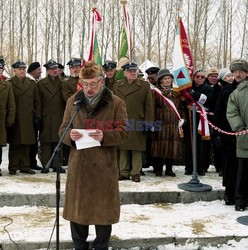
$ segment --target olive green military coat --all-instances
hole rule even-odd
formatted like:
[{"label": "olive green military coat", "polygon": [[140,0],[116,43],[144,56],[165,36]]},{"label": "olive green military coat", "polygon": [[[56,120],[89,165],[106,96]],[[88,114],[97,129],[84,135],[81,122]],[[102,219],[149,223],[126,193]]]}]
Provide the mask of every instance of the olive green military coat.
[{"label": "olive green military coat", "polygon": [[73,77],[69,76],[71,77],[65,79],[62,83],[62,92],[65,103],[68,99],[70,97],[76,93],[77,86],[79,79],[79,77]]},{"label": "olive green military coat", "polygon": [[[90,108],[82,90],[75,95],[68,99],[64,116],[63,122],[60,128],[61,135],[69,122],[75,110],[73,104],[79,95],[83,102],[81,107],[64,139],[64,143],[71,146],[68,168],[65,196],[65,203],[63,213],[63,217],[67,220],[84,225],[110,225],[119,221],[120,211],[120,202],[118,182],[119,173],[117,159],[116,146],[122,144],[128,137],[128,131],[126,131],[125,119],[127,118],[125,103],[116,96],[112,95],[111,91],[105,88],[100,96],[100,100],[94,109]],[[87,119],[101,122],[103,125],[103,140],[100,147],[96,147],[79,150],[76,149],[70,138],[70,129],[83,129],[87,127]],[[105,125],[116,121],[120,122],[118,128],[114,125],[112,129],[108,129]]]},{"label": "olive green military coat", "polygon": [[65,102],[63,98],[62,91],[62,80],[57,76],[53,82],[52,78],[48,75],[47,77],[37,82],[38,90],[40,98],[41,104],[41,116],[42,128],[40,132],[40,141],[49,143],[54,142],[58,142],[59,138],[58,131],[63,119],[63,117],[65,106]]},{"label": "olive green military coat", "polygon": [[16,76],[9,79],[12,85],[15,99],[16,109],[15,120],[14,125],[8,131],[8,142],[12,144],[35,144],[35,133],[33,123],[35,117],[40,119],[40,102],[36,82],[27,77],[21,80]]},{"label": "olive green military coat", "polygon": [[112,79],[112,81],[109,80],[109,78],[105,78],[105,86],[111,90],[112,91],[113,91],[113,87],[117,80],[114,79],[116,78]]},{"label": "olive green military coat", "polygon": [[144,122],[149,122],[149,123],[153,122],[154,115],[152,94],[149,83],[140,79],[135,80],[129,87],[126,77],[125,79],[119,81],[115,84],[113,89],[113,93],[122,99],[126,104],[127,108],[128,120],[129,122],[128,127],[130,130],[130,134],[128,140],[118,148],[121,150],[127,150],[146,151],[146,135],[144,129]]},{"label": "olive green military coat", "polygon": [[6,122],[10,123],[8,124],[12,124],[14,123],[15,115],[15,101],[12,87],[11,83],[0,79],[0,132],[0,144],[1,146],[6,145],[7,141],[6,126]]}]

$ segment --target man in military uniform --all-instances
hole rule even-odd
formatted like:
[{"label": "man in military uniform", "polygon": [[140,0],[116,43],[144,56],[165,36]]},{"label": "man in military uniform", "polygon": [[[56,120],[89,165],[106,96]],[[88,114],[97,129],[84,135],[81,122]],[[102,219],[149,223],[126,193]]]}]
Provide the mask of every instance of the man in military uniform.
[{"label": "man in military uniform", "polygon": [[29,157],[30,145],[35,143],[35,138],[34,123],[40,123],[40,102],[38,94],[37,86],[35,82],[26,76],[26,65],[21,59],[11,65],[14,69],[15,76],[9,80],[12,84],[15,98],[16,108],[15,122],[13,126],[8,131],[8,141],[10,145],[9,150],[9,172],[11,175],[15,175],[17,170],[19,169],[21,173],[34,174],[36,172],[30,169],[30,162]]},{"label": "man in military uniform", "polygon": [[[56,61],[50,60],[46,64],[42,65],[46,68],[47,76],[39,81],[37,83],[41,104],[41,117],[42,127],[40,131],[40,138],[41,154],[40,158],[42,166],[43,166],[42,173],[46,173],[49,171],[44,168],[46,166],[52,155],[52,153],[56,146],[59,140],[59,136],[58,134],[59,128],[62,122],[65,106],[65,102],[62,95],[62,81],[58,75],[58,66]],[[62,157],[60,152],[55,155],[52,163],[52,167],[54,172],[56,172],[56,168],[59,167],[61,173],[65,173],[65,170],[61,168],[62,161]]]},{"label": "man in military uniform", "polygon": [[155,67],[151,67],[149,68],[144,72],[147,73],[147,78],[148,82],[154,85],[155,87],[157,83],[157,79],[158,73],[160,69],[161,68]]},{"label": "man in military uniform", "polygon": [[28,72],[27,77],[28,77],[33,80],[37,82],[40,79],[42,71],[41,66],[39,62],[32,62],[29,66],[27,72]]},{"label": "man in military uniform", "polygon": [[[152,137],[151,133],[148,133],[146,143],[146,151],[143,156],[144,156],[143,166],[141,167],[146,168],[148,168],[153,165],[153,160],[151,156],[151,140],[152,142],[151,135]],[[144,72],[147,74],[147,78],[148,82],[154,86],[158,85],[157,84],[157,79],[158,73],[160,69],[161,68],[155,67],[150,67]]]},{"label": "man in military uniform", "polygon": [[[30,168],[36,170],[40,170],[42,169],[37,163],[36,157],[38,153],[38,132],[40,128],[41,127],[34,126],[35,132],[35,144],[30,145],[30,151],[29,155],[30,161]],[[40,79],[41,75],[42,72],[41,67],[39,62],[33,62],[29,64],[28,69],[27,77],[28,77],[36,82]]]},{"label": "man in military uniform", "polygon": [[6,80],[6,78],[3,74],[5,62],[3,57],[1,54],[0,59],[0,63],[2,66],[2,70],[0,80],[3,79],[1,80]]},{"label": "man in military uniform", "polygon": [[116,82],[115,78],[116,72],[116,62],[110,61],[106,61],[104,65],[102,67],[104,68],[106,77],[105,78],[105,86],[109,88],[111,90],[113,90],[113,86],[115,83]]},{"label": "man in military uniform", "polygon": [[[2,79],[5,64],[3,58],[0,62],[0,101],[1,99],[0,106],[0,132],[1,130],[0,137],[0,166],[2,162],[2,147],[6,145],[7,141],[7,133],[6,128],[13,126],[14,122],[15,114],[15,101],[12,86],[10,83]],[[1,172],[1,168],[0,171],[0,176],[2,175]]]},{"label": "man in military uniform", "polygon": [[[63,81],[62,86],[62,91],[65,102],[67,102],[68,98],[74,94],[76,93],[77,86],[79,79],[79,74],[81,67],[81,59],[77,58],[72,58],[67,64],[69,67],[70,72],[70,76]],[[70,147],[64,144],[63,145],[63,156],[62,165],[64,166],[68,165],[68,161],[70,149]]]},{"label": "man in military uniform", "polygon": [[76,93],[77,86],[79,79],[79,74],[81,67],[81,59],[77,58],[72,58],[67,64],[69,67],[70,72],[70,76],[62,83],[62,91],[65,102],[67,101],[69,97]]},{"label": "man in military uniform", "polygon": [[59,74],[58,74],[61,79],[63,80],[67,79],[67,77],[64,72],[64,65],[60,64],[62,63],[57,63],[58,65],[58,70]]},{"label": "man in military uniform", "polygon": [[[119,147],[120,151],[119,163],[120,173],[119,180],[129,180],[131,175],[132,181],[140,183],[140,173],[142,166],[142,152],[146,150],[146,128],[151,126],[151,122],[153,121],[153,106],[152,95],[149,83],[138,78],[138,71],[137,64],[133,63],[128,63],[123,66],[125,78],[119,81],[115,84],[112,92],[126,102],[128,117],[129,125],[131,132],[127,141]],[[130,170],[130,166],[132,167]]]}]

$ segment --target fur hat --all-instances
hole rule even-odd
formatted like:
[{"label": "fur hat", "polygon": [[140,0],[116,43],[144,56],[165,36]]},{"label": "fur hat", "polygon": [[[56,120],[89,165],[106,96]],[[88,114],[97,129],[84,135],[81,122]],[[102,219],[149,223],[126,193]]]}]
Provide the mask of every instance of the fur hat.
[{"label": "fur hat", "polygon": [[80,78],[83,79],[89,79],[94,78],[100,76],[104,76],[104,74],[102,68],[98,65],[96,64],[92,61],[88,61],[81,70],[80,73]]},{"label": "fur hat", "polygon": [[246,60],[242,59],[236,59],[238,60],[234,60],[230,65],[230,71],[233,72],[236,70],[240,70],[246,72],[248,72],[248,62]]},{"label": "fur hat", "polygon": [[169,76],[173,78],[171,79],[174,79],[174,75],[172,74],[171,73],[168,69],[164,68],[165,69],[161,69],[158,73],[157,80],[158,82],[161,81],[164,76]]},{"label": "fur hat", "polygon": [[219,74],[218,78],[222,80],[224,80],[228,74],[231,74],[231,72],[229,68],[223,68],[219,73]]}]

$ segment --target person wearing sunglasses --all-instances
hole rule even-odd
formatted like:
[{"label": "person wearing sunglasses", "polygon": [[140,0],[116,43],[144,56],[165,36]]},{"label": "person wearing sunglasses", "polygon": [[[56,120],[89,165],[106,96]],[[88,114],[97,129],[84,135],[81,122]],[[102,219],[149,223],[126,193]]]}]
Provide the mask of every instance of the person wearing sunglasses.
[{"label": "person wearing sunglasses", "polygon": [[[213,89],[205,82],[206,76],[206,72],[202,69],[195,71],[193,77],[192,88],[189,92],[193,99],[199,103],[204,107],[206,111],[210,109],[213,99],[213,94],[214,96]],[[207,170],[209,166],[210,158],[210,140],[202,140],[201,135],[197,133],[197,169],[198,175],[204,175]],[[186,111],[189,121],[186,125],[184,130],[185,150],[186,151],[185,156],[185,175],[191,175],[193,171],[192,150],[192,138],[191,136],[192,126],[189,125],[192,124],[192,114],[190,110],[192,106],[189,106],[189,112]],[[197,112],[196,118],[198,126],[198,123],[201,115]]]}]

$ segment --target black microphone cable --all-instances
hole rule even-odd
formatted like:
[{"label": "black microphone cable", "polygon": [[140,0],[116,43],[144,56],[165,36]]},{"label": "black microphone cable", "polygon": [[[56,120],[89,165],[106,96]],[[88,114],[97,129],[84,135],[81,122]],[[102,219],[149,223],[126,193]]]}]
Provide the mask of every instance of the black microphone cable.
[{"label": "black microphone cable", "polygon": [[[14,243],[14,245],[15,245],[17,250],[19,250],[18,244],[11,238],[10,234],[6,228],[7,227],[13,223],[13,219],[9,217],[1,217],[2,219],[6,219],[11,221],[3,227],[5,232],[7,233],[9,238],[12,243]],[[1,248],[2,249],[3,249],[2,245]]]}]

